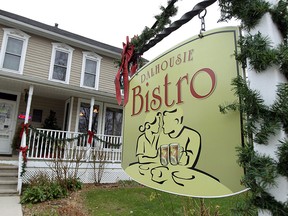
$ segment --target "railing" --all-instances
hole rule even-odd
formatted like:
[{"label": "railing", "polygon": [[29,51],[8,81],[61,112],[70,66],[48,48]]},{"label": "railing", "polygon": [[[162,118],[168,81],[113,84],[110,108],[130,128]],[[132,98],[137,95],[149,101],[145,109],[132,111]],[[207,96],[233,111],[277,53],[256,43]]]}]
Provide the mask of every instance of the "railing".
[{"label": "railing", "polygon": [[28,140],[27,147],[28,145],[28,151],[27,155],[28,159],[51,160],[59,159],[68,160],[86,160],[87,162],[96,161],[119,162],[121,161],[122,146],[121,145],[121,136],[99,135],[93,136],[91,144],[88,143],[88,136],[81,133],[55,130],[41,129],[35,130],[30,130]]}]

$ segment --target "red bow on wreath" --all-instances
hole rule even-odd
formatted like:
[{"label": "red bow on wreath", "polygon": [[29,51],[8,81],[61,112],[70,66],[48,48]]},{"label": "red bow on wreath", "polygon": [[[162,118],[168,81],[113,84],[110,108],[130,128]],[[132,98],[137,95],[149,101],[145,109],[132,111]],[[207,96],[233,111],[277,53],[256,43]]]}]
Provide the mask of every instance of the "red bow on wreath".
[{"label": "red bow on wreath", "polygon": [[25,124],[23,123],[21,124],[22,128],[20,134],[20,136],[21,140],[24,132],[25,131],[27,136],[28,132],[29,124],[27,123]]},{"label": "red bow on wreath", "polygon": [[[129,81],[129,63],[134,53],[134,46],[133,44],[129,42],[129,38],[127,35],[126,40],[126,45],[124,42],[123,44],[122,56],[121,60],[121,64],[115,77],[115,82],[116,98],[119,105],[120,105],[122,100],[121,95],[121,88],[120,84],[121,76],[123,77],[124,91],[124,101],[123,105],[125,106],[126,105],[128,101]],[[131,75],[133,75],[136,71],[137,67],[137,63],[133,63],[132,67],[131,68]]]},{"label": "red bow on wreath", "polygon": [[28,146],[24,146],[26,147],[20,147],[20,151],[22,152],[23,161],[26,162],[27,160],[27,156]]},{"label": "red bow on wreath", "polygon": [[94,132],[89,130],[88,131],[88,143],[91,144],[92,143],[92,139],[94,135]]}]

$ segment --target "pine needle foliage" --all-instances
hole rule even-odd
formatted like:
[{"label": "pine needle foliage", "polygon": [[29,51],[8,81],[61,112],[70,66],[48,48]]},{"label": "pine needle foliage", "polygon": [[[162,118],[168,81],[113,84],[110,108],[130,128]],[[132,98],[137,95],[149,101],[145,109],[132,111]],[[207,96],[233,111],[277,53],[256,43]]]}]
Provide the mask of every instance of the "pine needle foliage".
[{"label": "pine needle foliage", "polygon": [[249,30],[259,23],[260,18],[269,10],[270,4],[263,0],[240,0],[242,1],[236,0],[219,0],[219,5],[221,9],[221,17],[219,20],[220,22],[229,20],[233,18],[233,17],[243,22],[243,27]]}]

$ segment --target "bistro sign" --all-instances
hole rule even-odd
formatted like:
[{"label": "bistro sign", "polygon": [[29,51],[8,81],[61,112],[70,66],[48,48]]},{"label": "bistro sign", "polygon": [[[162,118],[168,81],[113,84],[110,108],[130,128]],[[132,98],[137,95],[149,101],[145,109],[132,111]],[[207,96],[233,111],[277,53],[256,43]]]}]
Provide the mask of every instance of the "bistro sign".
[{"label": "bistro sign", "polygon": [[237,165],[237,156],[235,148],[242,144],[241,123],[241,117],[239,112],[224,115],[219,112],[219,105],[224,103],[238,100],[231,90],[231,80],[242,73],[241,69],[237,63],[234,55],[237,50],[237,41],[239,34],[239,29],[235,27],[227,27],[204,33],[204,38],[193,37],[170,49],[142,68],[129,82],[129,99],[124,110],[124,126],[122,167],[130,177],[142,184],[160,190],[181,195],[199,197],[220,197],[232,195],[247,190],[239,183],[244,171]]}]

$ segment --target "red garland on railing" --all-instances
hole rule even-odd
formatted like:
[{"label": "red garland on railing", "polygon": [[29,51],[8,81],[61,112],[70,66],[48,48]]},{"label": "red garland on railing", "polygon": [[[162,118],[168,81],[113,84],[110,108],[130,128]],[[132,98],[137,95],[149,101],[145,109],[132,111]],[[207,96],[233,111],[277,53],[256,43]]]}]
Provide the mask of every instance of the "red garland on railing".
[{"label": "red garland on railing", "polygon": [[[124,92],[124,100],[123,104],[124,106],[126,105],[128,101],[129,81],[129,63],[134,53],[134,46],[130,41],[129,43],[129,38],[127,35],[126,39],[126,43],[127,44],[123,43],[123,47],[121,60],[121,64],[115,77],[115,82],[116,98],[119,105],[121,105],[122,100],[121,93],[121,86],[120,84],[121,76],[123,76]],[[133,75],[136,71],[137,67],[137,63],[133,63],[132,67],[131,68],[131,74]]]},{"label": "red garland on railing", "polygon": [[88,131],[88,143],[91,144],[92,143],[92,139],[94,135],[94,132],[89,130]]},{"label": "red garland on railing", "polygon": [[22,152],[23,161],[26,162],[27,162],[27,156],[28,146],[24,146],[26,147],[20,147],[20,152]]}]

